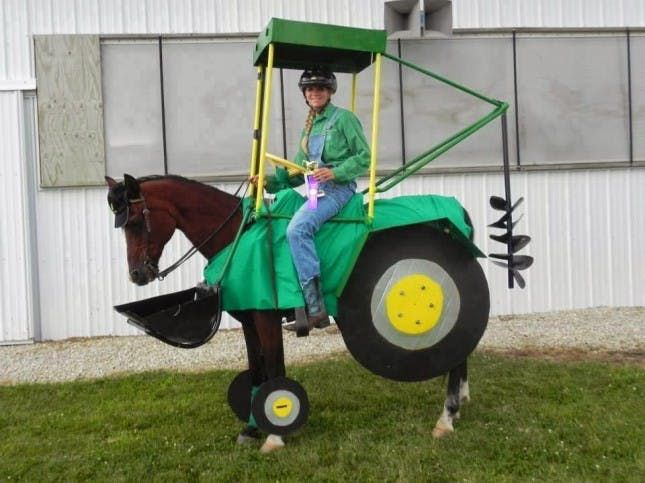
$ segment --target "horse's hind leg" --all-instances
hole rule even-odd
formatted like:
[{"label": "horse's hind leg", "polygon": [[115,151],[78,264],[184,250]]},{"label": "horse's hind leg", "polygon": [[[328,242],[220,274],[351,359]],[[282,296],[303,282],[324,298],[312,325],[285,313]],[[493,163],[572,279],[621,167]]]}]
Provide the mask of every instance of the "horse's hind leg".
[{"label": "horse's hind leg", "polygon": [[470,402],[469,385],[467,375],[467,360],[459,367],[462,367],[462,373],[460,374],[459,393],[459,401],[461,405],[461,403]]},{"label": "horse's hind leg", "polygon": [[447,393],[442,413],[431,434],[436,438],[440,438],[448,435],[454,431],[453,421],[459,418],[460,403],[470,400],[467,376],[467,362],[465,361],[450,371],[448,377]]}]

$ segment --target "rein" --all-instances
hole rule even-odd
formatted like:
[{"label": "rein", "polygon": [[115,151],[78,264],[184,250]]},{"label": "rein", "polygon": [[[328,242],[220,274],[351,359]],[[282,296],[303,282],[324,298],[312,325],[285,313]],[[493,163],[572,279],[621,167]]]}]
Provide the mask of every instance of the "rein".
[{"label": "rein", "polygon": [[147,206],[144,196],[141,194],[140,198],[129,200],[129,203],[143,203],[143,213],[146,229],[146,246],[144,252],[144,259],[143,264],[154,273],[156,280],[163,281],[167,275],[175,270],[195,254],[208,242],[220,232],[228,223],[232,219],[236,212],[240,209],[249,186],[248,180],[243,180],[233,195],[236,197],[246,182],[247,184],[245,190],[236,206],[221,224],[202,241],[198,244],[193,246],[176,261],[164,270],[160,271],[156,265],[150,259],[148,255],[149,236],[152,230],[149,215],[150,211]]}]

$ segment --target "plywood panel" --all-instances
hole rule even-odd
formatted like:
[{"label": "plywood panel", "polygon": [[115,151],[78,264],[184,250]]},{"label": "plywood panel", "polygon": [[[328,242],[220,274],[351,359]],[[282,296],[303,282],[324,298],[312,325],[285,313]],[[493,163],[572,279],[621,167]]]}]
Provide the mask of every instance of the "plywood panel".
[{"label": "plywood panel", "polygon": [[54,36],[37,36],[35,42],[40,148],[40,163],[41,185],[47,187],[90,185],[102,184],[105,170],[99,37],[90,35],[58,35]]}]

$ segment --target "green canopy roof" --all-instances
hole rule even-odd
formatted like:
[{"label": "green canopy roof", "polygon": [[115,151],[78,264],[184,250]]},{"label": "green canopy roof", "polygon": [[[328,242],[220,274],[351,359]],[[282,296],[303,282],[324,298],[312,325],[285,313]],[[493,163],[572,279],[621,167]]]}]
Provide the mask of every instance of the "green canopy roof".
[{"label": "green canopy roof", "polygon": [[254,66],[266,65],[267,61],[269,44],[274,44],[274,68],[303,69],[315,66],[325,66],[335,72],[350,73],[357,73],[372,64],[374,53],[384,53],[386,48],[386,31],[288,20],[273,18],[257,38],[254,54]]}]

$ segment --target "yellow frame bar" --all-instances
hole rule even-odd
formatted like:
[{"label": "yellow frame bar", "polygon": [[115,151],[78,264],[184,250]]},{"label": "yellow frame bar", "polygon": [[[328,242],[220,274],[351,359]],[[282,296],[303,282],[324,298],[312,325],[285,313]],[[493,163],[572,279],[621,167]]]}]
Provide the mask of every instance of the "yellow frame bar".
[{"label": "yellow frame bar", "polygon": [[380,104],[381,65],[381,53],[376,53],[374,76],[373,114],[372,120],[371,141],[370,175],[369,178],[368,203],[368,219],[370,223],[373,219],[374,215],[374,202],[376,191],[376,169],[378,145],[379,114]]},{"label": "yellow frame bar", "polygon": [[356,106],[357,84],[357,74],[353,72],[352,76],[351,91],[351,111],[355,113],[356,111]]},{"label": "yellow frame bar", "polygon": [[267,152],[265,153],[265,157],[274,164],[281,166],[287,169],[289,176],[300,174],[304,174],[308,172],[304,167],[285,159]]},{"label": "yellow frame bar", "polygon": [[[251,176],[255,175],[257,171],[258,157],[258,142],[257,135],[260,129],[261,104],[263,81],[263,66],[259,66],[257,69],[256,90],[255,112],[254,116],[253,133],[252,149],[250,166],[250,170],[249,172]],[[251,185],[249,196],[253,196],[255,193],[255,186]]]},{"label": "yellow frame bar", "polygon": [[258,187],[260,187],[257,191],[256,195],[255,210],[257,213],[260,209],[263,201],[263,189],[265,178],[265,160],[268,140],[269,126],[269,115],[271,98],[272,78],[274,58],[274,46],[271,42],[268,47],[268,58],[265,73],[262,118],[262,130],[259,154]]}]

